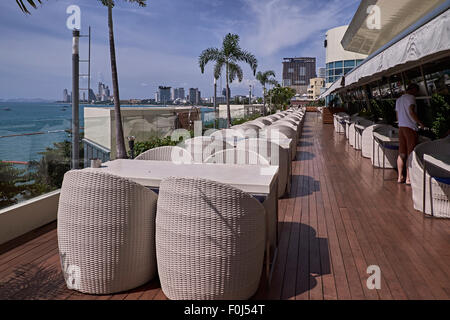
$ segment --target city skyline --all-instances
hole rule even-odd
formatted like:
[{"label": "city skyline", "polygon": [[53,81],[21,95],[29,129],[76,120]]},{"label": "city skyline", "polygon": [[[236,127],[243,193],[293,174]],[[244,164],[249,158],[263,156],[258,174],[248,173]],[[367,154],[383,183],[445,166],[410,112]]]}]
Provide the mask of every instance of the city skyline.
[{"label": "city skyline", "polygon": [[[151,98],[163,82],[175,88],[199,88],[203,96],[210,98],[213,94],[212,66],[208,67],[204,75],[200,72],[197,59],[203,49],[217,46],[228,32],[240,34],[242,47],[254,53],[259,61],[259,70],[275,70],[277,80],[281,82],[282,58],[286,56],[308,56],[317,57],[317,67],[325,67],[325,52],[323,45],[325,31],[332,27],[347,24],[356,10],[359,1],[355,0],[344,4],[337,0],[305,1],[299,3],[292,0],[249,0],[217,1],[195,0],[188,2],[175,0],[168,3],[161,0],[152,0],[145,9],[119,2],[113,12],[117,28],[115,33],[121,98],[125,99],[138,98]],[[0,57],[4,62],[0,67],[0,99],[29,98],[59,99],[61,90],[71,87],[71,33],[65,26],[67,15],[65,11],[70,1],[62,0],[57,2],[46,1],[29,15],[22,14],[14,1],[0,3],[0,28],[5,31],[0,35],[0,40],[8,49],[0,53]],[[105,82],[111,84],[106,16],[106,9],[91,1],[81,0],[75,3],[80,6],[82,16],[81,31],[86,34],[88,25],[92,25],[92,58],[91,83]],[[255,96],[261,96],[262,90],[248,67],[244,66],[244,82],[231,84],[232,91],[239,95],[247,95],[249,85],[253,86]],[[87,42],[81,39],[81,58],[87,54]],[[243,10],[250,14],[242,16],[234,14]],[[136,33],[136,25],[146,31]],[[26,93],[22,90],[23,86],[29,88]],[[226,83],[222,78],[222,89]]]}]

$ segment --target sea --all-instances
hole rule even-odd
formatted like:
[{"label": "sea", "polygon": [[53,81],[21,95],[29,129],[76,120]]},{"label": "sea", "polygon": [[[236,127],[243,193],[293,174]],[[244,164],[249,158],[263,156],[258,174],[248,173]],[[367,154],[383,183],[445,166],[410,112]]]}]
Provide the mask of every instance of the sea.
[{"label": "sea", "polygon": [[[8,102],[0,102],[0,161],[16,161],[27,162],[33,160],[39,160],[41,157],[40,153],[53,146],[54,142],[60,142],[69,139],[68,133],[65,130],[71,129],[72,110],[71,105],[66,103],[52,103]],[[213,115],[210,108],[201,108],[203,121],[207,123]],[[84,108],[91,105],[80,105],[79,113],[80,121],[80,127],[84,127]],[[121,107],[137,107],[124,105]],[[102,107],[102,105],[95,105],[95,107]],[[162,106],[151,106],[154,107],[164,107]]]}]

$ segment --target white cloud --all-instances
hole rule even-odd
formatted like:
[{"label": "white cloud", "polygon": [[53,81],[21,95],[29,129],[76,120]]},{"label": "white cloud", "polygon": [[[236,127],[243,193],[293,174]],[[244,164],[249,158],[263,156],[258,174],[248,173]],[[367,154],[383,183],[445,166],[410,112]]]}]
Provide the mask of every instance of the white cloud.
[{"label": "white cloud", "polygon": [[333,0],[329,1],[307,0],[300,1],[290,0],[245,0],[255,20],[253,27],[250,27],[245,37],[246,43],[249,47],[260,55],[265,56],[273,55],[283,49],[297,45],[301,43],[308,45],[307,41],[319,38],[323,39],[323,31],[336,26],[341,25],[351,17],[353,13],[347,9],[356,3],[356,0],[348,1],[341,1]]}]

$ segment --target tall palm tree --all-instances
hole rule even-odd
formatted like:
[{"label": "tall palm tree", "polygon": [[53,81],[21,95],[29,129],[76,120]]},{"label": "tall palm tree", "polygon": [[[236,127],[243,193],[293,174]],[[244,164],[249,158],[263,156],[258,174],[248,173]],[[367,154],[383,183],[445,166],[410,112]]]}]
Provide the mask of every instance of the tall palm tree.
[{"label": "tall palm tree", "polygon": [[231,118],[229,88],[229,83],[233,82],[236,78],[241,82],[243,78],[243,72],[241,68],[238,64],[238,62],[246,62],[251,68],[255,76],[258,63],[256,57],[249,52],[240,48],[239,43],[239,35],[229,33],[224,37],[221,49],[215,48],[208,48],[202,52],[199,58],[199,65],[203,74],[205,67],[211,60],[216,62],[214,69],[214,75],[216,79],[220,78],[223,66],[225,67],[226,73],[226,89],[227,111],[227,127],[231,127]]},{"label": "tall palm tree", "polygon": [[[24,0],[16,0],[16,2],[22,11],[23,12],[29,14],[30,14],[29,9],[28,11],[27,6],[24,2]],[[27,3],[32,7],[35,9],[37,8],[36,3],[41,3],[41,0],[26,0],[26,4]]]},{"label": "tall palm tree", "polygon": [[263,98],[264,112],[264,116],[266,113],[266,85],[270,84],[273,85],[277,85],[277,81],[273,78],[275,78],[275,72],[272,70],[267,70],[269,71],[261,72],[261,71],[257,73],[256,78],[259,81],[263,88]]},{"label": "tall palm tree", "polygon": [[[115,0],[100,0],[102,4],[108,8],[108,22],[109,34],[110,54],[112,77],[113,95],[114,99],[115,121],[116,153],[116,159],[123,159],[127,158],[123,128],[120,106],[120,102],[118,80],[118,75],[117,70],[115,49],[114,34],[112,11],[115,4]],[[124,0],[124,1],[137,4],[141,7],[146,7],[146,0]]]}]

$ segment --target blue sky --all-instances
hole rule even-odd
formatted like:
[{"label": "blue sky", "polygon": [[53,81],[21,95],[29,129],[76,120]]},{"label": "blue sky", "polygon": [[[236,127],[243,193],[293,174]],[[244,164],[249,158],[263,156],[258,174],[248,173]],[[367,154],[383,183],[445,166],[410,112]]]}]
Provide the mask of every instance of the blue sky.
[{"label": "blue sky", "polygon": [[[205,74],[201,74],[197,60],[202,50],[209,47],[219,47],[223,38],[228,32],[237,33],[241,38],[241,46],[255,54],[259,63],[259,70],[275,70],[279,82],[282,69],[281,58],[295,56],[317,56],[319,66],[325,66],[325,51],[323,44],[326,30],[349,23],[359,4],[358,0],[149,0],[146,9],[119,0],[113,11],[121,99],[138,98],[153,98],[158,85],[189,88],[198,87],[202,92],[202,96],[212,96],[212,64],[207,69]],[[0,98],[34,98],[61,99],[63,88],[71,88],[71,32],[66,27],[66,8],[73,3],[81,7],[81,29],[84,34],[90,24],[93,30],[92,49],[92,80],[94,91],[98,80],[111,85],[107,21],[107,10],[96,0],[44,0],[43,5],[29,15],[24,15],[13,0],[2,0],[0,6]],[[261,90],[248,66],[244,66],[244,81],[233,83],[231,89],[233,94],[247,94],[249,84],[256,85],[255,93],[261,95]],[[87,41],[81,40],[81,60],[87,56]]]}]

